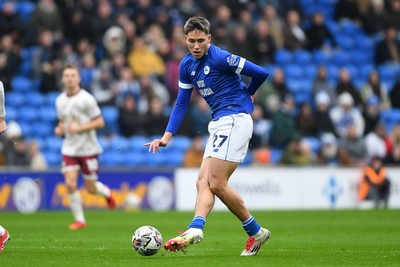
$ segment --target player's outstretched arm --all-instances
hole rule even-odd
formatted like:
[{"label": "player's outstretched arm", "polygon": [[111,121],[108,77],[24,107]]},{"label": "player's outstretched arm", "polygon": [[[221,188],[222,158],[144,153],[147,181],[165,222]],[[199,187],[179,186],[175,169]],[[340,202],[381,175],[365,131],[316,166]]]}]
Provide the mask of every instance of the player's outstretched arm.
[{"label": "player's outstretched arm", "polygon": [[169,141],[173,136],[173,134],[169,132],[165,132],[162,138],[160,139],[156,139],[151,142],[143,144],[146,146],[149,146],[149,148],[148,152],[152,152],[153,154],[157,152],[160,152],[160,147],[166,147]]}]

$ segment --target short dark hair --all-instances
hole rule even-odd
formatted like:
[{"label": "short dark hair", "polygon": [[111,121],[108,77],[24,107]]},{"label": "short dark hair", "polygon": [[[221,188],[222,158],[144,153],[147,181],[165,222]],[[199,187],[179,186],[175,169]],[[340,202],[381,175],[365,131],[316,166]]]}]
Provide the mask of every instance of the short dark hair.
[{"label": "short dark hair", "polygon": [[78,71],[79,74],[79,67],[77,65],[73,64],[67,64],[63,66],[63,71],[67,69],[74,69]]},{"label": "short dark hair", "polygon": [[202,17],[190,17],[186,22],[184,26],[184,34],[186,35],[190,32],[194,30],[197,30],[202,31],[206,34],[210,34],[210,23],[206,18]]}]

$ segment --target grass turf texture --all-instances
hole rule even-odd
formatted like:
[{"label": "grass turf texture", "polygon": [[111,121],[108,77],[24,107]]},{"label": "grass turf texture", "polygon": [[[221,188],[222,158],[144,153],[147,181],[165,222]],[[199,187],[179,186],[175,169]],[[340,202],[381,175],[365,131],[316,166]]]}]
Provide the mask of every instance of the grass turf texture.
[{"label": "grass turf texture", "polygon": [[71,221],[72,216],[68,211],[56,212],[41,212],[31,215],[25,215],[13,212],[0,212],[0,223],[10,231],[11,239],[0,256],[0,266],[145,266],[175,266],[332,266],[400,266],[400,210],[351,210],[339,211],[283,211],[253,212],[258,221],[272,231],[272,237],[260,251],[256,257],[239,257],[247,237],[235,217],[228,212],[212,212],[204,230],[205,238],[203,242],[189,247],[187,253],[177,252],[167,252],[162,248],[155,256],[145,257],[135,252],[131,244],[131,238],[135,229],[143,225],[154,225],[162,234],[164,241],[175,236],[177,229],[184,230],[193,214],[189,212],[165,212],[85,211],[89,226],[85,230],[71,231],[66,228]]}]

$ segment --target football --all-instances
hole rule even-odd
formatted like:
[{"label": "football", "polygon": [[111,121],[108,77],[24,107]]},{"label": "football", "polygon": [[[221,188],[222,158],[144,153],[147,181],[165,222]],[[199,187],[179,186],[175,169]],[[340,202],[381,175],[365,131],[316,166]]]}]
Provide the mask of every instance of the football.
[{"label": "football", "polygon": [[155,254],[159,251],[162,246],[162,236],[160,232],[154,227],[150,226],[142,226],[137,229],[134,233],[132,237],[132,244],[135,250],[141,255],[146,256],[150,256]]}]

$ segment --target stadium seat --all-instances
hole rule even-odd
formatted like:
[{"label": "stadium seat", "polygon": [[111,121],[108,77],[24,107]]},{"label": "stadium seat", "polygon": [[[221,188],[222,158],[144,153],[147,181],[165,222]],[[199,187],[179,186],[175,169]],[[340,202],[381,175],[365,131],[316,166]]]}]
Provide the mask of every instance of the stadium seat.
[{"label": "stadium seat", "polygon": [[362,79],[367,80],[371,72],[371,71],[375,69],[375,66],[372,64],[361,64],[359,67],[359,73],[358,77],[360,78],[364,78]]},{"label": "stadium seat", "polygon": [[45,143],[47,150],[54,152],[56,152],[60,153],[61,151],[62,144],[63,140],[59,137],[55,136],[49,136],[45,139]]},{"label": "stadium seat", "polygon": [[45,95],[46,100],[46,104],[49,106],[55,107],[55,103],[58,96],[59,96],[60,92],[50,92]]},{"label": "stadium seat", "polygon": [[18,121],[19,119],[19,113],[18,109],[12,106],[7,106],[6,111],[6,120],[9,121]]},{"label": "stadium seat", "polygon": [[332,58],[333,63],[337,66],[340,67],[346,67],[350,62],[350,54],[346,52],[342,51],[338,51],[336,52],[335,52]]},{"label": "stadium seat", "polygon": [[331,62],[332,56],[329,54],[321,50],[317,50],[313,52],[313,57],[315,64],[320,65],[327,65]]},{"label": "stadium seat", "polygon": [[172,152],[174,153],[169,153],[167,157],[166,156],[166,160],[164,163],[166,166],[175,168],[176,167],[181,167],[182,165],[185,154],[184,153]]},{"label": "stadium seat", "polygon": [[339,24],[340,26],[340,30],[341,34],[343,34],[353,38],[358,35],[363,33],[360,27],[356,24],[350,20],[345,20],[347,21],[344,21]]},{"label": "stadium seat", "polygon": [[30,92],[34,90],[36,90],[35,89],[33,81],[23,76],[16,76],[11,80],[11,84],[12,90],[19,92]]},{"label": "stadium seat", "polygon": [[312,56],[309,51],[303,50],[298,50],[294,52],[293,55],[295,63],[301,66],[303,66],[312,62]]},{"label": "stadium seat", "polygon": [[378,66],[378,71],[382,80],[395,80],[398,74],[400,74],[400,64],[384,64]]},{"label": "stadium seat", "polygon": [[275,58],[275,62],[280,65],[283,66],[287,64],[289,64],[293,62],[293,57],[292,53],[287,50],[283,49],[280,49],[276,51],[274,56]]},{"label": "stadium seat", "polygon": [[48,165],[52,167],[61,166],[62,156],[60,152],[49,151],[45,151],[43,152],[42,152],[46,160]]},{"label": "stadium seat", "polygon": [[23,107],[19,107],[19,118],[24,121],[34,123],[38,119],[39,115],[36,108],[29,106],[21,106]]},{"label": "stadium seat", "polygon": [[289,64],[287,65],[286,65],[284,69],[285,75],[287,77],[291,79],[298,79],[303,78],[304,74],[304,71],[301,65]]},{"label": "stadium seat", "polygon": [[192,143],[192,139],[186,136],[180,135],[176,135],[178,136],[174,136],[174,137],[168,145],[169,149],[174,150],[172,151],[185,152],[190,147]]},{"label": "stadium seat", "polygon": [[130,167],[143,167],[144,163],[145,163],[145,159],[142,153],[134,152],[127,152],[129,153],[124,153],[124,165],[126,165]]},{"label": "stadium seat", "polygon": [[271,151],[270,160],[271,164],[278,164],[280,162],[282,155],[282,150],[280,149],[272,149]]},{"label": "stadium seat", "polygon": [[45,96],[41,93],[37,92],[29,92],[28,96],[28,100],[26,104],[33,107],[40,107],[44,105],[46,101],[46,100]]},{"label": "stadium seat", "polygon": [[244,161],[240,163],[240,166],[249,166],[253,161],[252,154],[250,153],[248,153],[244,156],[246,157],[242,160]]},{"label": "stadium seat", "polygon": [[32,14],[36,8],[36,4],[29,1],[19,1],[21,2],[17,2],[16,8],[16,12],[20,15],[19,17],[26,23],[30,22]]},{"label": "stadium seat", "polygon": [[362,51],[371,55],[372,56],[374,49],[374,42],[370,37],[360,34],[354,37],[356,48],[360,51]]},{"label": "stadium seat", "polygon": [[109,151],[111,152],[106,153],[102,153],[99,158],[100,164],[109,167],[115,167],[122,166],[124,161],[125,156],[123,153],[115,152]]},{"label": "stadium seat", "polygon": [[118,132],[118,109],[114,106],[103,106],[101,109],[103,117],[108,128],[113,132]]},{"label": "stadium seat", "polygon": [[53,129],[54,131],[53,125],[43,122],[35,122],[34,127],[34,129],[31,133],[33,137],[43,137],[41,138],[47,137],[53,135]]},{"label": "stadium seat", "polygon": [[362,65],[367,64],[373,64],[373,61],[372,54],[361,49],[356,49],[352,51],[351,51],[350,55],[352,63],[356,64],[361,67]]},{"label": "stadium seat", "polygon": [[23,121],[24,122],[18,121],[18,123],[21,129],[22,135],[22,136],[26,137],[33,136],[33,135],[32,131],[34,130],[30,123]]},{"label": "stadium seat", "polygon": [[354,39],[350,36],[342,35],[337,35],[339,36],[335,36],[335,38],[336,42],[343,51],[350,51],[354,49],[355,47],[355,43]]},{"label": "stadium seat", "polygon": [[23,61],[19,68],[18,75],[23,76],[31,77],[33,69],[32,61],[30,60],[26,60],[24,61]]},{"label": "stadium seat", "polygon": [[297,92],[301,91],[303,87],[301,79],[293,79],[289,78],[291,79],[287,79],[286,83],[288,88],[289,89],[291,93],[295,94]]},{"label": "stadium seat", "polygon": [[304,76],[310,79],[314,79],[317,75],[318,70],[318,66],[313,64],[309,64],[304,66],[303,65]]},{"label": "stadium seat", "polygon": [[5,95],[5,103],[7,107],[12,107],[16,108],[20,107],[24,105],[26,101],[25,96],[25,94],[20,92],[15,92],[11,91],[13,92],[7,92]]},{"label": "stadium seat", "polygon": [[110,146],[113,151],[120,152],[124,152],[124,153],[130,150],[130,140],[126,138],[118,136],[114,137],[110,140]]},{"label": "stadium seat", "polygon": [[133,152],[146,152],[148,151],[148,147],[144,146],[144,144],[150,141],[150,138],[149,138],[142,136],[132,136],[130,139],[130,148],[131,148]]},{"label": "stadium seat", "polygon": [[336,81],[338,79],[339,73],[339,67],[338,67],[335,65],[327,65],[327,74],[329,79],[332,79]]},{"label": "stadium seat", "polygon": [[349,73],[351,78],[353,79],[357,79],[359,76],[359,70],[357,65],[349,64],[345,66],[347,69]]},{"label": "stadium seat", "polygon": [[57,115],[56,110],[54,106],[43,106],[38,109],[38,119],[44,122],[46,122],[52,124],[54,127],[57,121]]},{"label": "stadium seat", "polygon": [[316,153],[320,150],[321,146],[321,142],[319,138],[313,137],[304,137],[304,139],[310,146],[313,152]]}]

